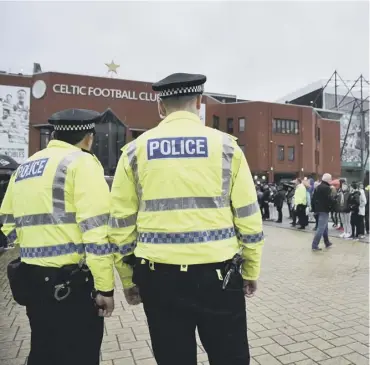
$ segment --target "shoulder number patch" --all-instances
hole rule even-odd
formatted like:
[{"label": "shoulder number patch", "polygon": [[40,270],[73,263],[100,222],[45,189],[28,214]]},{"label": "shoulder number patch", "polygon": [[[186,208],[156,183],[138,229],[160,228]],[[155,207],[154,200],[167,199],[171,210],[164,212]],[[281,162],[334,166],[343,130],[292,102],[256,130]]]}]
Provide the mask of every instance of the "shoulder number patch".
[{"label": "shoulder number patch", "polygon": [[18,182],[27,179],[42,176],[44,172],[48,159],[49,158],[42,158],[44,159],[35,160],[27,162],[19,166],[15,180],[15,182]]},{"label": "shoulder number patch", "polygon": [[175,158],[203,158],[208,157],[208,146],[206,137],[170,137],[166,138],[149,139],[147,142],[147,156],[148,160],[156,159]]}]

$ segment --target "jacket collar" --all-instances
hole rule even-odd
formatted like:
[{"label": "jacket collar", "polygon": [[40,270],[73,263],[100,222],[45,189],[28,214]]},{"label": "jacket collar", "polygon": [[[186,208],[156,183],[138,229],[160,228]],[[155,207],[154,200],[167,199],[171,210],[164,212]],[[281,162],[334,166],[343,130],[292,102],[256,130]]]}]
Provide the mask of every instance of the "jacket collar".
[{"label": "jacket collar", "polygon": [[202,122],[199,117],[193,113],[185,111],[177,111],[179,112],[174,112],[167,116],[164,120],[159,123],[159,125],[166,124],[177,120],[181,120],[185,119],[195,123],[202,124]]},{"label": "jacket collar", "polygon": [[48,143],[47,148],[63,148],[70,149],[81,150],[81,149],[75,146],[63,141],[57,140],[52,140]]}]

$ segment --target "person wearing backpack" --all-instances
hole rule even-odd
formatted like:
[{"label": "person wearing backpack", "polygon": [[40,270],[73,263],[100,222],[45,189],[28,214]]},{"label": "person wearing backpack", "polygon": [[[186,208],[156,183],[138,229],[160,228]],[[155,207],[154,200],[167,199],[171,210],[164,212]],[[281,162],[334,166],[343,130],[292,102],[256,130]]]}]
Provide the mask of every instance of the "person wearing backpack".
[{"label": "person wearing backpack", "polygon": [[339,199],[338,200],[338,207],[339,213],[341,217],[342,222],[344,231],[340,236],[341,238],[345,238],[347,239],[351,237],[351,229],[350,218],[351,214],[349,202],[350,194],[349,188],[346,182],[343,182],[340,190],[338,194]]}]

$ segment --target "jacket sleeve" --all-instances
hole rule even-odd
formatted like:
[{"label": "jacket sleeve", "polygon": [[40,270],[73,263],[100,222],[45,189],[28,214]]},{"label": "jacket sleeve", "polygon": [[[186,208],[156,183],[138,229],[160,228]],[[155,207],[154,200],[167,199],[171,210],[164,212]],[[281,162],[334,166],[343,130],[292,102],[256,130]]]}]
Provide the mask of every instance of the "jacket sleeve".
[{"label": "jacket sleeve", "polygon": [[76,219],[82,233],[83,244],[85,244],[86,262],[91,271],[94,278],[95,288],[108,296],[113,294],[114,284],[113,257],[112,247],[108,242],[109,192],[109,188],[105,180],[103,170],[97,159],[89,154],[85,154],[87,155],[77,161],[77,165],[74,174],[74,199],[76,211]]},{"label": "jacket sleeve", "polygon": [[139,204],[136,187],[134,172],[132,167],[136,159],[129,160],[128,152],[131,156],[132,149],[134,145],[132,141],[132,143],[124,147],[122,154],[117,166],[112,186],[110,198],[109,240],[117,248],[114,259],[116,268],[120,277],[124,288],[130,288],[134,286],[132,279],[132,267],[127,263],[134,252],[136,245],[137,232],[136,227],[136,221]]},{"label": "jacket sleeve", "polygon": [[242,275],[245,280],[257,280],[259,276],[261,263],[262,249],[264,243],[264,239],[262,223],[262,218],[259,206],[257,200],[256,192],[250,170],[244,154],[236,144],[233,162],[233,182],[231,190],[231,197],[234,220],[234,225],[237,233],[237,237],[242,250],[242,254],[244,261],[242,268]]},{"label": "jacket sleeve", "polygon": [[16,230],[15,219],[13,213],[13,207],[12,203],[13,199],[13,188],[14,184],[15,174],[13,174],[8,185],[0,210],[0,227],[2,223],[1,229],[6,237],[8,244],[18,244]]}]

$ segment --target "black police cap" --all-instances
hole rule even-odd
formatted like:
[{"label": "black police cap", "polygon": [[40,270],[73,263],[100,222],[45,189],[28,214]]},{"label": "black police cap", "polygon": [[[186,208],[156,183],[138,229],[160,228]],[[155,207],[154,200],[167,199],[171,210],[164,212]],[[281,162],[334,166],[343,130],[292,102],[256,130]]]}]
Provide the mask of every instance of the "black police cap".
[{"label": "black police cap", "polygon": [[202,94],[204,90],[204,85],[207,79],[206,76],[198,74],[175,73],[157,82],[152,85],[152,89],[159,92],[160,99],[166,98],[174,96],[182,96],[195,95]]},{"label": "black police cap", "polygon": [[96,123],[100,121],[101,115],[99,112],[91,110],[81,109],[67,109],[55,113],[49,118],[48,122],[54,126],[55,131],[83,131],[94,130]]}]

